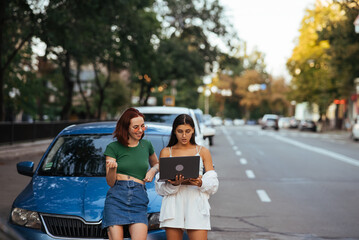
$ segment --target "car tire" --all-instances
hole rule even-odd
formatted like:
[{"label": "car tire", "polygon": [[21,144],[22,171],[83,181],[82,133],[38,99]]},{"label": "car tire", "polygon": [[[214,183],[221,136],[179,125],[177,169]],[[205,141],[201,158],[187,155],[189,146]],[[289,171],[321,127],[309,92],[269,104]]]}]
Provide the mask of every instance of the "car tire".
[{"label": "car tire", "polygon": [[209,137],[209,145],[212,146],[213,144],[213,137]]}]

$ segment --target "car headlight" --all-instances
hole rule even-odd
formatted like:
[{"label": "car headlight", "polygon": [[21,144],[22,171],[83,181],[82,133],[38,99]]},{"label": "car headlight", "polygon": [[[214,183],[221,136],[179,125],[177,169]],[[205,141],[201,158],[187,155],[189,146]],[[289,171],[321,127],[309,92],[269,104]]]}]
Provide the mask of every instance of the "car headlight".
[{"label": "car headlight", "polygon": [[41,221],[38,213],[36,212],[23,209],[19,208],[14,208],[11,212],[11,218],[12,222],[18,225],[27,227],[31,228],[40,229],[41,227]]},{"label": "car headlight", "polygon": [[148,221],[148,230],[158,230],[159,228],[160,223],[159,222],[159,218],[160,214],[158,211],[157,213],[153,213],[149,214]]}]

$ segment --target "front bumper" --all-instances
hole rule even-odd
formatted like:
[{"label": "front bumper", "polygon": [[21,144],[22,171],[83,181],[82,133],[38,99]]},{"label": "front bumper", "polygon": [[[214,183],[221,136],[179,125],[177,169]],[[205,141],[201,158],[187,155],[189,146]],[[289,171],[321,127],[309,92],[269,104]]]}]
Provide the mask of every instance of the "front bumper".
[{"label": "front bumper", "polygon": [[[48,240],[69,239],[86,239],[84,238],[62,238],[52,237],[40,230],[36,229],[28,228],[12,224],[8,225],[13,229],[26,240]],[[153,230],[148,232],[147,240],[164,240],[166,239],[166,235],[164,230],[160,229],[158,230]],[[126,238],[123,240],[130,240],[130,238]],[[94,238],[91,238],[91,240],[94,240]],[[98,239],[102,239],[104,238],[100,238]]]}]

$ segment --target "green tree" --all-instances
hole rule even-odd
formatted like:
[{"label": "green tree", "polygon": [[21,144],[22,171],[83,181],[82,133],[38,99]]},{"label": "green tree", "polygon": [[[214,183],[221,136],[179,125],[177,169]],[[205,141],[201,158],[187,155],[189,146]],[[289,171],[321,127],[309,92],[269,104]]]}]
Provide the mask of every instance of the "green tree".
[{"label": "green tree", "polygon": [[346,0],[342,1],[334,1],[331,5],[331,9],[337,9],[338,15],[334,18],[328,17],[324,19],[323,26],[318,32],[319,36],[319,40],[328,41],[330,45],[330,47],[324,50],[329,57],[327,62],[330,68],[330,74],[334,87],[339,90],[336,93],[335,97],[345,98],[350,96],[353,92],[354,86],[354,79],[359,76],[359,34],[355,33],[353,23],[359,12],[359,4],[358,0]]},{"label": "green tree", "polygon": [[298,102],[318,103],[320,114],[324,114],[336,95],[338,90],[333,80],[330,75],[330,69],[328,63],[331,57],[326,53],[330,46],[329,42],[325,40],[319,39],[318,30],[322,29],[325,25],[326,19],[335,19],[340,18],[341,15],[339,9],[332,8],[329,4],[329,6],[321,5],[318,1],[313,10],[308,9],[302,21],[300,31],[300,35],[291,57],[287,62],[287,67],[292,77],[290,89],[289,98]]},{"label": "green tree", "polygon": [[[13,1],[0,1],[0,76],[0,121],[5,120],[5,91],[9,92],[9,89],[5,90],[6,86],[11,86],[6,82],[13,77],[9,76],[20,61],[18,57],[21,52],[20,51],[25,47],[30,45],[32,37],[37,34],[42,17],[41,11],[37,8],[38,4],[38,1],[15,0]],[[21,72],[14,75],[18,80],[22,78]]]},{"label": "green tree", "polygon": [[[43,31],[41,38],[47,45],[47,57],[54,56],[53,60],[63,73],[63,84],[61,90],[63,90],[61,118],[68,119],[72,110],[73,91],[75,80],[79,83],[79,74],[83,65],[93,65],[95,87],[93,92],[99,96],[86,97],[80,89],[86,115],[100,117],[102,110],[102,106],[105,101],[106,91],[111,85],[112,72],[116,72],[126,69],[135,75],[139,72],[149,72],[151,61],[150,61],[153,50],[151,39],[155,31],[157,22],[151,7],[154,1],[119,1],[105,1],[93,0],[84,2],[58,1],[50,1],[46,9],[46,18],[43,24]],[[96,105],[96,114],[92,106]]]},{"label": "green tree", "polygon": [[[176,85],[177,92],[176,101],[176,105],[187,105],[192,102],[194,106],[198,98],[197,87],[201,84],[201,77],[212,72],[221,52],[210,39],[219,39],[226,43],[230,42],[229,39],[236,38],[232,31],[232,27],[225,18],[223,8],[217,0],[211,1],[200,0],[198,1],[191,1],[168,0],[164,1],[157,1],[155,10],[158,12],[162,21],[163,33],[157,53],[162,58],[159,62],[159,66],[167,65],[159,75],[162,83],[168,86]],[[170,90],[169,89],[163,93],[167,94]]]}]

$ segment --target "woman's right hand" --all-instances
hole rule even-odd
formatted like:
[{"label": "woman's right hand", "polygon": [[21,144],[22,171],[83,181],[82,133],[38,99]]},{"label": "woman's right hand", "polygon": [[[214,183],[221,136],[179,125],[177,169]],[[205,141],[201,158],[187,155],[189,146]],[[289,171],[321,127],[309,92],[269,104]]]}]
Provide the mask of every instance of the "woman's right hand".
[{"label": "woman's right hand", "polygon": [[168,180],[168,182],[175,186],[176,186],[187,183],[188,181],[188,179],[185,180],[183,175],[176,175],[176,176],[175,180]]},{"label": "woman's right hand", "polygon": [[110,169],[117,168],[117,162],[112,160],[106,160],[106,167]]}]

